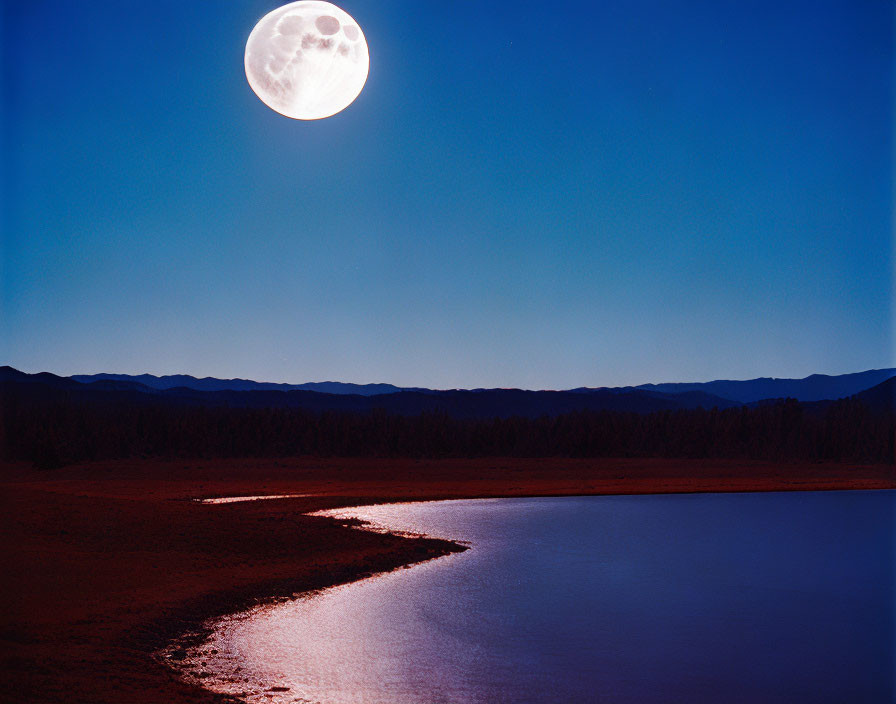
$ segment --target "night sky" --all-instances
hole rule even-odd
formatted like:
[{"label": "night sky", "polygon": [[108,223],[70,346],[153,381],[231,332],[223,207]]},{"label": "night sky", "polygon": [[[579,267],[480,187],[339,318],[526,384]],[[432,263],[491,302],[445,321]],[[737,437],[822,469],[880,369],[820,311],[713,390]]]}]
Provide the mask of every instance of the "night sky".
[{"label": "night sky", "polygon": [[344,0],[339,4],[359,22],[370,46],[370,77],[358,100],[337,116],[312,123],[289,120],[268,109],[250,90],[242,67],[245,42],[256,21],[280,2],[7,0],[2,4],[2,221],[0,361],[26,371],[176,373],[294,382],[333,380],[441,387],[511,386],[544,388],[838,373],[893,366],[893,3],[888,0],[753,2],[587,2]]}]

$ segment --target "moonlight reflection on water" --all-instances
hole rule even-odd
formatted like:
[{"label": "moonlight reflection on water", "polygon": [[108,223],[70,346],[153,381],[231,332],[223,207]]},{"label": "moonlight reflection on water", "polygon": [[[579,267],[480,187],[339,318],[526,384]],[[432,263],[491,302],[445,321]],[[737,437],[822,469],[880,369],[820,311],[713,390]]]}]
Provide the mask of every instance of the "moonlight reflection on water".
[{"label": "moonlight reflection on water", "polygon": [[376,506],[327,512],[356,517],[398,530],[470,541],[472,550],[218,621],[209,640],[191,653],[191,662],[205,662],[202,685],[254,701],[395,704],[446,702],[798,702],[889,701],[891,697],[894,492],[771,493],[474,500]]}]

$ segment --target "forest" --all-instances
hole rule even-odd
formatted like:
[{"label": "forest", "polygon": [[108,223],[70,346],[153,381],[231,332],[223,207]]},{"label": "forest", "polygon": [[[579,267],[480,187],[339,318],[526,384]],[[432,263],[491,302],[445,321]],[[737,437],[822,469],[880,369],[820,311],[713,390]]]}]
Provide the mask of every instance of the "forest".
[{"label": "forest", "polygon": [[160,400],[134,403],[126,399],[98,401],[73,397],[24,393],[10,390],[4,391],[0,443],[4,460],[29,462],[40,468],[50,469],[77,462],[137,457],[188,458],[288,457],[292,456],[395,457],[612,457],[735,458],[781,461],[833,461],[888,464],[894,460],[894,413],[871,408],[855,397],[820,404],[802,404],[790,398],[725,409],[687,409],[642,413],[611,411],[575,411],[552,416],[479,419],[459,418],[437,411],[405,416],[375,409],[367,412],[315,411],[297,408],[256,408],[171,404]]}]

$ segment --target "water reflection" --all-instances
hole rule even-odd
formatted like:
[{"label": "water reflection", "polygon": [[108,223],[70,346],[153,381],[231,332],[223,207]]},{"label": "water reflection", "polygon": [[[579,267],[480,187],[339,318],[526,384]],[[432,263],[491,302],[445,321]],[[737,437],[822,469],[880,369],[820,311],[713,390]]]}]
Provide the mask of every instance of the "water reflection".
[{"label": "water reflection", "polygon": [[814,493],[518,499],[373,506],[341,513],[404,531],[468,540],[474,549],[410,568],[220,621],[210,640],[194,652],[197,680],[215,691],[243,696],[247,701],[406,704],[442,702],[804,702],[892,702],[894,492],[831,492]]}]

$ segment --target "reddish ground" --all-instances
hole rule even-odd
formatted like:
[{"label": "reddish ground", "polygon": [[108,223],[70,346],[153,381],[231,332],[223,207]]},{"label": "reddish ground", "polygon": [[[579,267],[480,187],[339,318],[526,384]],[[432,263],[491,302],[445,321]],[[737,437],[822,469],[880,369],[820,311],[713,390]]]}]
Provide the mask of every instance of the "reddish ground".
[{"label": "reddish ground", "polygon": [[[156,648],[206,617],[241,608],[254,600],[329,585],[439,555],[453,549],[452,543],[351,531],[336,521],[302,515],[307,510],[376,501],[462,497],[704,491],[896,488],[894,466],[813,465],[712,461],[614,460],[381,460],[298,459],[261,461],[128,461],[90,464],[42,473],[20,465],[2,467],[2,613],[0,617],[1,701],[18,702],[112,702],[124,704],[226,701],[182,682],[151,656]],[[313,497],[220,505],[202,505],[188,500],[195,497],[308,493]]]}]

